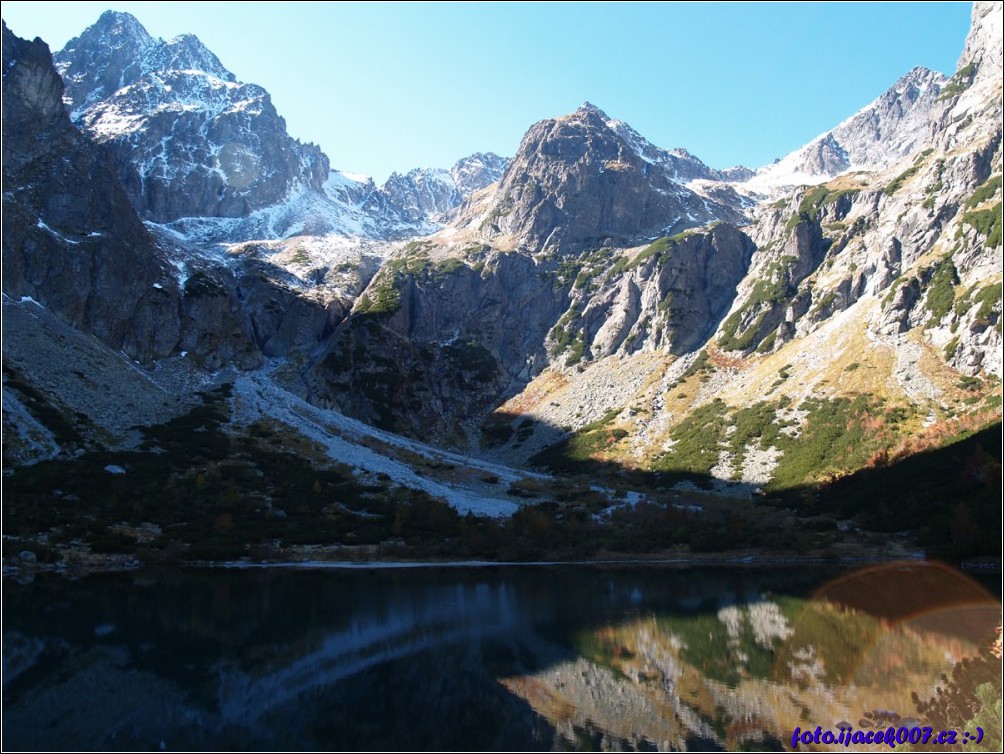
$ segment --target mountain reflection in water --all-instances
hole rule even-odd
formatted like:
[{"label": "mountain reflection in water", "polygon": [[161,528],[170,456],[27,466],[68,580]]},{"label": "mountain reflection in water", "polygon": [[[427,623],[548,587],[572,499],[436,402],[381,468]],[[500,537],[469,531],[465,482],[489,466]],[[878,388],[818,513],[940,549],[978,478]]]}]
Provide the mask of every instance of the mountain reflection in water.
[{"label": "mountain reflection in water", "polygon": [[728,568],[598,567],[500,567],[461,569],[202,571],[94,575],[74,581],[44,574],[28,584],[5,582],[3,639],[4,747],[21,749],[254,748],[403,749],[626,749],[788,748],[794,726],[833,728],[841,720],[867,723],[872,711],[917,717],[911,691],[926,700],[959,660],[979,654],[1000,619],[1000,602],[968,578],[944,567],[914,562],[873,567],[852,573],[802,567],[784,571]]}]

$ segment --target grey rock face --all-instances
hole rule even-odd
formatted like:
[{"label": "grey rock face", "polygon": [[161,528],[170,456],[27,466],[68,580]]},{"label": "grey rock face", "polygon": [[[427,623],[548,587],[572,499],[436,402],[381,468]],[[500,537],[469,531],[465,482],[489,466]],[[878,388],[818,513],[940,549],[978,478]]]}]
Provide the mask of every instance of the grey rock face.
[{"label": "grey rock face", "polygon": [[936,106],[942,88],[947,80],[942,74],[919,66],[907,73],[866,109],[834,129],[831,135],[835,141],[846,153],[850,164],[856,168],[873,170],[886,167],[918,150],[931,139],[930,123],[932,111]]},{"label": "grey rock face", "polygon": [[896,335],[906,332],[911,329],[910,318],[911,311],[921,298],[919,280],[912,279],[905,284],[895,289],[879,319],[874,325],[877,332],[885,336]]},{"label": "grey rock face", "polygon": [[179,333],[178,292],[173,277],[117,182],[112,161],[73,127],[61,106],[62,83],[44,43],[23,41],[3,26],[3,180],[4,184],[3,291],[13,298],[28,296],[54,311],[70,323],[145,361],[171,353]]},{"label": "grey rock face", "polygon": [[[880,301],[866,326],[873,337],[898,345],[897,336],[918,328],[955,368],[974,376],[981,368],[996,375],[1001,336],[993,327],[999,320],[999,290],[995,293],[992,281],[1000,275],[1000,244],[972,226],[972,212],[999,212],[1000,192],[992,190],[994,174],[1000,175],[1000,143],[977,141],[947,153],[930,148],[885,174],[896,178],[862,180],[858,188],[800,190],[785,206],[762,206],[749,230],[759,244],[746,279],[739,286],[736,306],[719,331],[719,345],[728,350],[771,350],[795,338],[804,337],[869,293]],[[973,121],[973,133],[982,134],[984,127]]]},{"label": "grey rock face", "polygon": [[[439,436],[462,442],[465,426],[519,390],[550,363],[570,361],[569,343],[580,344],[575,360],[588,360],[646,349],[682,354],[702,345],[732,304],[736,286],[746,273],[755,246],[749,238],[732,226],[722,224],[707,232],[659,242],[656,249],[608,272],[603,266],[609,261],[579,263],[575,287],[568,276],[568,262],[536,261],[528,254],[496,252],[484,247],[459,260],[455,258],[437,262],[414,251],[394,261],[374,279],[365,295],[366,304],[340,324],[307,377],[308,389],[313,398],[393,430],[416,436]],[[591,273],[603,283],[579,285]]]},{"label": "grey rock face", "polygon": [[754,176],[756,171],[745,166],[735,166],[719,171],[720,176],[720,180],[727,182],[742,182],[748,180]]},{"label": "grey rock face", "polygon": [[504,396],[521,386],[546,366],[545,335],[567,305],[567,294],[555,286],[553,267],[539,265],[525,255],[484,251],[461,261],[453,260],[441,265],[418,258],[386,268],[376,277],[365,294],[366,299],[395,302],[376,311],[362,307],[338,326],[321,356],[307,375],[308,388],[314,400],[337,407],[389,429],[417,436],[463,438],[462,423],[491,409]]},{"label": "grey rock face", "polygon": [[941,108],[934,118],[934,146],[947,151],[965,147],[976,141],[999,142],[1001,137],[1001,81],[1004,76],[1001,59],[1003,30],[1001,17],[1004,13],[1001,2],[978,2],[973,5],[972,22],[958,69],[946,86],[939,100]]},{"label": "grey rock face", "polygon": [[228,270],[199,270],[186,280],[183,287],[182,328],[177,349],[189,352],[203,368],[213,371],[232,364],[241,369],[253,369],[262,365],[262,356],[255,342],[250,320],[235,293],[234,281]]},{"label": "grey rock face", "polygon": [[582,317],[570,321],[569,327],[582,327],[585,357],[594,359],[620,352],[629,353],[640,350],[656,350],[680,355],[699,348],[714,332],[718,324],[732,305],[737,285],[746,275],[755,246],[747,236],[732,226],[721,223],[706,233],[695,232],[680,239],[658,244],[659,250],[647,255],[620,276],[614,278],[597,293],[589,296],[582,303]]},{"label": "grey rock face", "polygon": [[846,149],[842,147],[834,135],[830,132],[820,140],[811,144],[803,154],[802,172],[812,175],[821,175],[832,176],[840,174],[850,167],[851,161]]},{"label": "grey rock face", "polygon": [[328,160],[318,148],[290,138],[266,91],[252,84],[242,84],[191,34],[166,41],[154,40],[131,15],[109,12],[56,55],[57,67],[68,83],[65,100],[76,123],[94,140],[108,146],[116,158],[119,177],[138,212],[145,219],[163,223],[186,217],[240,217],[283,200],[298,186],[319,191],[329,172]]},{"label": "grey rock face", "polygon": [[646,160],[645,147],[617,132],[605,114],[588,103],[573,114],[537,123],[528,131],[493,194],[482,201],[470,203],[461,210],[459,226],[480,230],[488,238],[506,234],[530,250],[575,251],[607,245],[625,245],[717,219],[737,221],[742,217],[738,208],[699,196],[679,182],[694,172],[701,173],[694,159],[684,153],[666,156],[665,165]]},{"label": "grey rock face", "polygon": [[346,306],[336,299],[323,302],[304,296],[302,291],[290,286],[284,286],[268,275],[267,271],[249,263],[242,269],[237,283],[239,296],[250,320],[255,342],[266,356],[276,357],[299,351],[309,351],[328,338],[336,326],[348,313]]},{"label": "grey rock face", "polygon": [[958,63],[958,69],[962,70],[971,65],[975,68],[975,78],[999,81],[1004,67],[1004,39],[1001,34],[1002,26],[1002,3],[981,1],[973,4],[971,27],[961,56]]}]

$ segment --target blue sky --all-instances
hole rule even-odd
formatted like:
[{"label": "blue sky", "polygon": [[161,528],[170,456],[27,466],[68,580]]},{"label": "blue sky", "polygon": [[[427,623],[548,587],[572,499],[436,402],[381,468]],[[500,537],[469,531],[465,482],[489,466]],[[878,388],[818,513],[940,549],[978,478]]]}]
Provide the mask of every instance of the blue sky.
[{"label": "blue sky", "polygon": [[573,111],[586,99],[631,125],[653,143],[667,148],[684,147],[713,167],[766,164],[811,140],[870,102],[915,65],[953,73],[969,27],[969,3],[779,4],[713,3],[410,4],[143,2],[4,2],[2,15],[13,32],[28,39],[39,35],[56,51],[109,8],[134,14],[152,35],[165,38],[194,32],[240,80],[265,86],[293,136],[320,144],[336,168],[373,175],[377,179],[418,166],[448,167],[459,157],[481,150],[512,156],[524,132],[535,121]]}]

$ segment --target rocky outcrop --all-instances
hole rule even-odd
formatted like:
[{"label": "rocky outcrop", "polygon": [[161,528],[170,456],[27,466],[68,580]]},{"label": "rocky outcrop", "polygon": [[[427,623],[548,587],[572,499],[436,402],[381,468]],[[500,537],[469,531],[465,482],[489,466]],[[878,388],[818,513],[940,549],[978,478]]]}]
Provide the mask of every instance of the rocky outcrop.
[{"label": "rocky outcrop", "polygon": [[[846,150],[849,166],[867,166],[870,171],[795,192],[791,199],[760,208],[749,231],[760,247],[754,258],[749,280],[740,286],[739,304],[719,333],[719,344],[769,350],[810,332],[869,293],[881,302],[867,325],[873,337],[889,342],[917,328],[951,366],[969,375],[1000,372],[1000,262],[1001,86],[1001,3],[975,3],[970,33],[956,72],[951,79],[915,68],[877,101],[810,146],[838,145]],[[784,265],[800,265],[805,273],[801,278],[771,275]],[[769,290],[775,303],[764,302],[764,280],[783,281],[783,287]],[[818,241],[808,245],[796,243],[800,233],[811,233]],[[776,322],[783,307],[783,323]]]},{"label": "rocky outcrop", "polygon": [[539,122],[527,132],[516,154],[496,188],[488,196],[476,198],[461,210],[458,226],[478,230],[485,238],[510,237],[514,245],[534,252],[542,250],[572,252],[604,246],[625,246],[714,220],[739,221],[742,212],[737,208],[696,194],[682,184],[697,167],[689,155],[666,155],[663,163],[654,162],[622,126],[619,132],[605,114],[588,103],[571,115]]},{"label": "rocky outcrop", "polygon": [[598,254],[586,260],[576,278],[570,308],[549,335],[549,347],[553,357],[570,364],[644,350],[682,355],[699,348],[714,332],[719,322],[732,305],[737,285],[746,276],[755,245],[744,233],[727,224],[720,224],[705,232],[695,231],[660,240],[631,256],[621,256],[612,261]]},{"label": "rocky outcrop", "polygon": [[[979,71],[963,57],[958,72],[928,112],[929,121],[918,131],[929,134],[923,148],[885,170],[846,176],[814,188],[802,188],[788,200],[759,208],[749,231],[758,244],[748,279],[740,285],[737,304],[718,332],[718,345],[733,351],[774,350],[791,340],[804,337],[870,293],[880,303],[866,325],[873,338],[899,347],[899,337],[916,330],[955,368],[974,377],[982,370],[999,375],[1000,322],[1000,74],[998,66],[996,90],[990,77],[980,85],[995,97],[973,97],[960,82],[977,81]],[[974,30],[979,28],[980,7],[974,10]],[[968,54],[980,59],[978,48],[970,45]]]},{"label": "rocky outcrop", "polygon": [[980,1],[973,4],[971,26],[957,67],[961,72],[971,65],[974,69],[972,81],[975,83],[986,81],[991,89],[996,81],[999,85],[1004,67],[1004,41],[1001,3]]},{"label": "rocky outcrop", "polygon": [[999,142],[1001,138],[1001,95],[1003,78],[1001,57],[1002,47],[1002,4],[998,2],[976,2],[973,7],[971,28],[955,74],[946,85],[939,100],[941,109],[935,118],[933,143],[937,148],[948,151],[980,142]]},{"label": "rocky outcrop", "polygon": [[348,313],[348,307],[338,298],[323,299],[306,295],[304,290],[291,283],[285,285],[268,266],[260,263],[248,263],[242,267],[237,280],[237,295],[247,312],[255,342],[263,354],[270,357],[280,357],[296,352],[308,352],[327,339]]},{"label": "rocky outcrop", "polygon": [[328,160],[318,148],[290,138],[265,89],[251,84],[242,84],[191,34],[165,41],[153,39],[131,15],[109,11],[56,55],[57,68],[68,83],[65,100],[75,122],[96,142],[107,145],[116,158],[119,177],[140,217],[162,223],[193,216],[239,217],[285,199],[298,186],[319,191],[329,172]]},{"label": "rocky outcrop", "polygon": [[[1000,153],[998,145],[979,144],[947,154],[931,148],[887,172],[800,190],[788,202],[761,207],[748,231],[758,244],[748,276],[739,286],[736,304],[718,332],[718,344],[726,350],[771,351],[796,338],[804,337],[869,294],[881,302],[869,328],[877,337],[889,338],[922,326],[941,351],[951,338],[930,331],[941,321],[956,334],[955,318],[974,304],[957,296],[968,288],[972,293],[987,288],[999,275],[1000,243],[991,238],[992,225],[976,227],[982,212],[999,212]],[[989,304],[983,307],[991,325],[996,322],[996,306]],[[976,351],[994,353],[993,334]],[[968,336],[958,331],[959,353],[967,348]],[[997,369],[988,359],[985,366],[993,372]]]}]

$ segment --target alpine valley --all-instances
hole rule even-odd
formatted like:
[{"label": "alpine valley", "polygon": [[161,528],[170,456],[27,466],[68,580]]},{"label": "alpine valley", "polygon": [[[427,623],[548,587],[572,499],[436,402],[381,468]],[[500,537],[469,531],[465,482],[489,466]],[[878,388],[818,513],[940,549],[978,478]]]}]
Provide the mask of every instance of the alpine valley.
[{"label": "alpine valley", "polygon": [[979,2],[957,70],[950,76],[915,67],[873,102],[810,143],[765,168],[713,169],[684,149],[663,149],[594,105],[531,125],[512,159],[484,152],[459,159],[452,168],[396,172],[383,184],[334,168],[319,147],[292,139],[265,89],[237,79],[194,35],[156,40],[129,14],[110,11],[53,55],[42,40],[25,41],[3,26],[3,562],[20,567],[230,561],[465,558],[523,560],[621,557],[926,555],[959,560],[999,558],[1001,552],[1002,258],[1002,6]]}]

